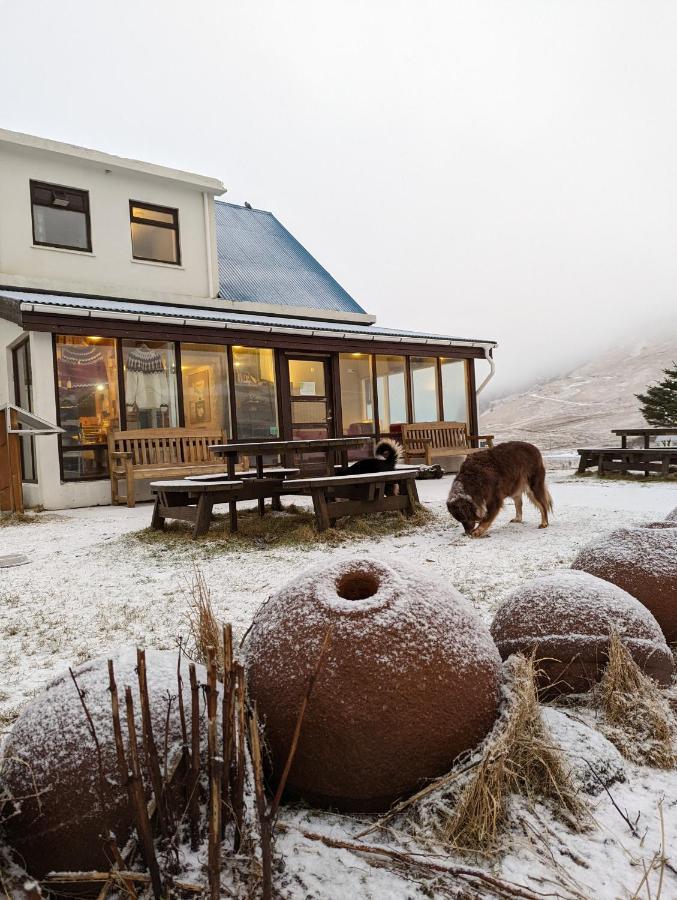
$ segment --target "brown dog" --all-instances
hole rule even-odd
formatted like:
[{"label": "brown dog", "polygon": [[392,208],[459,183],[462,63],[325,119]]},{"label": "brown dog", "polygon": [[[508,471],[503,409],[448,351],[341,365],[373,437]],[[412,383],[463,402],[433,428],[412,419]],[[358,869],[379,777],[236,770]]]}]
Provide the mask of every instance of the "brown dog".
[{"label": "brown dog", "polygon": [[545,483],[545,469],[540,451],[530,443],[518,441],[497,444],[494,448],[482,450],[467,457],[452,484],[447,503],[447,507],[452,516],[462,524],[467,534],[474,538],[485,535],[503,506],[504,500],[510,496],[514,501],[517,513],[512,522],[522,522],[522,494],[526,493],[529,499],[541,512],[540,528],[548,527],[548,512],[553,509],[552,500]]}]

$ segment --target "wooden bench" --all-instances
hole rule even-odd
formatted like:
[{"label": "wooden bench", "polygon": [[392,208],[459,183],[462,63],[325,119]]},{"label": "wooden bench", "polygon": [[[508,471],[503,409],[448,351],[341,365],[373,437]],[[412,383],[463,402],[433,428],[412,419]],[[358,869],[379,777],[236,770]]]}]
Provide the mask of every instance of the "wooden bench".
[{"label": "wooden bench", "polygon": [[[348,476],[328,476],[285,480],[281,492],[286,495],[293,494],[311,495],[319,532],[331,527],[332,522],[345,516],[360,515],[377,512],[402,510],[408,515],[413,515],[418,504],[418,495],[415,481],[417,474],[417,469],[397,469],[392,471]],[[397,485],[399,492],[387,495],[386,490],[389,485]]]},{"label": "wooden bench", "polygon": [[468,435],[466,423],[461,422],[424,422],[426,423],[402,424],[402,443],[406,462],[420,460],[427,465],[432,465],[435,459],[461,460],[479,449],[470,445],[472,440],[484,440],[489,448],[493,446],[493,435]]},{"label": "wooden bench", "polygon": [[579,474],[583,473],[589,468],[597,467],[598,474],[602,475],[608,472],[618,472],[626,474],[631,471],[643,472],[647,477],[653,472],[666,476],[677,471],[677,448],[662,448],[658,447],[638,449],[618,448],[581,448],[577,451],[580,457],[578,469]]},{"label": "wooden bench", "polygon": [[111,482],[111,496],[113,504],[121,503],[119,484],[123,480],[126,484],[126,502],[129,507],[135,507],[135,481],[142,480],[224,472],[224,463],[213,457],[210,452],[210,446],[224,444],[223,431],[192,430],[184,428],[161,428],[110,432],[108,438],[109,467]]}]

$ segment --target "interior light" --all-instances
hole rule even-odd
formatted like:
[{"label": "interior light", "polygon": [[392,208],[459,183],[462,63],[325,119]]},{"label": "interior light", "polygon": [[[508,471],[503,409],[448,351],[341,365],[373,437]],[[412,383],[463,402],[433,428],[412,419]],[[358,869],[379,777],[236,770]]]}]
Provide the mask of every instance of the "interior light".
[{"label": "interior light", "polygon": [[97,384],[96,386],[96,390],[100,392],[103,392],[104,390],[104,385],[102,384]]}]

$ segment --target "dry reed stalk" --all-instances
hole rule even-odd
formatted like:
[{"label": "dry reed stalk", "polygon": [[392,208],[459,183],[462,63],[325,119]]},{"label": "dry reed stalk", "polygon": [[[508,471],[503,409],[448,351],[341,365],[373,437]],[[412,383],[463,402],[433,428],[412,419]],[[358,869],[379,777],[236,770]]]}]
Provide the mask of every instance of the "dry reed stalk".
[{"label": "dry reed stalk", "polygon": [[636,763],[667,769],[677,766],[677,756],[675,744],[675,720],[668,702],[655,682],[641,671],[617,632],[612,632],[609,644],[607,666],[598,687],[597,695],[606,720],[605,733],[625,757]]},{"label": "dry reed stalk", "polygon": [[245,740],[246,718],[246,681],[244,669],[241,664],[235,664],[234,671],[236,690],[235,710],[234,717],[236,724],[235,763],[231,788],[232,804],[235,822],[234,845],[234,852],[238,853],[244,836],[243,832],[244,816],[244,792],[246,768],[246,745]]},{"label": "dry reed stalk", "polygon": [[154,845],[151,822],[147,810],[137,748],[137,738],[134,714],[134,709],[131,688],[127,686],[125,690],[126,713],[129,743],[129,775],[130,792],[133,802],[133,809],[135,822],[146,864],[149,870],[151,883],[154,897],[158,900],[162,895],[162,882]]},{"label": "dry reed stalk", "polygon": [[208,860],[209,887],[211,900],[219,900],[221,894],[220,875],[221,811],[221,783],[223,762],[218,750],[217,731],[218,727],[217,712],[217,669],[215,648],[208,647],[208,677],[207,700],[208,735],[209,795]]},{"label": "dry reed stalk", "polygon": [[199,686],[195,666],[192,662],[189,667],[189,672],[191,692],[191,759],[190,774],[188,780],[188,804],[191,840],[191,850],[196,851],[199,846],[199,803],[198,794],[200,763],[200,737],[199,714]]},{"label": "dry reed stalk", "polygon": [[194,657],[196,661],[207,665],[209,657],[208,648],[220,648],[217,660],[219,674],[224,672],[224,662],[222,649],[222,626],[215,615],[211,602],[211,596],[204,575],[196,564],[193,569],[193,574],[186,591],[188,603],[187,618],[194,648]]},{"label": "dry reed stalk", "polygon": [[[222,704],[222,746],[223,766],[222,791],[222,807],[224,813],[229,810],[232,814],[231,789],[231,776],[235,727],[234,718],[235,710],[234,697],[235,685],[234,660],[232,636],[232,626],[228,624],[223,626],[223,642],[224,666]],[[222,814],[222,840],[225,835],[226,814]]]},{"label": "dry reed stalk", "polygon": [[[587,823],[587,809],[571,781],[560,751],[555,745],[541,715],[535,679],[535,661],[519,655],[511,658],[508,664],[509,679],[507,704],[493,730],[485,741],[478,765],[473,769],[455,802],[450,802],[449,794],[442,793],[438,800],[429,799],[426,804],[431,819],[430,828],[436,838],[460,851],[487,852],[493,848],[508,819],[509,797],[517,793],[531,801],[549,798],[574,827],[581,828]],[[448,775],[439,780],[444,787],[448,781]]]},{"label": "dry reed stalk", "polygon": [[142,648],[137,648],[137,672],[142,718],[142,742],[146,763],[155,797],[159,824],[162,834],[166,836],[168,831],[163,782],[157,750],[154,738],[150,708],[150,701],[148,689],[145,652]]},{"label": "dry reed stalk", "polygon": [[252,764],[256,804],[260,832],[262,863],[262,900],[272,900],[272,832],[273,826],[265,794],[259,723],[255,705],[249,710],[249,728],[250,750]]}]

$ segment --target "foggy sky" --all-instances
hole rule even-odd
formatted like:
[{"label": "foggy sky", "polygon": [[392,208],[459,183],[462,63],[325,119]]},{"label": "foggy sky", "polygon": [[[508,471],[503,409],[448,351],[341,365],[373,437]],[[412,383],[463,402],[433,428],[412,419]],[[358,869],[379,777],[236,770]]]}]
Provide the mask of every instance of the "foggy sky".
[{"label": "foggy sky", "polygon": [[495,0],[411,0],[187,2],[118,0],[114,3],[0,0],[0,126],[220,177],[229,189],[224,199],[271,210],[381,324],[499,340],[494,391],[502,393],[543,375],[563,371],[625,334],[637,336],[661,323],[677,325],[677,2],[655,0]]}]

